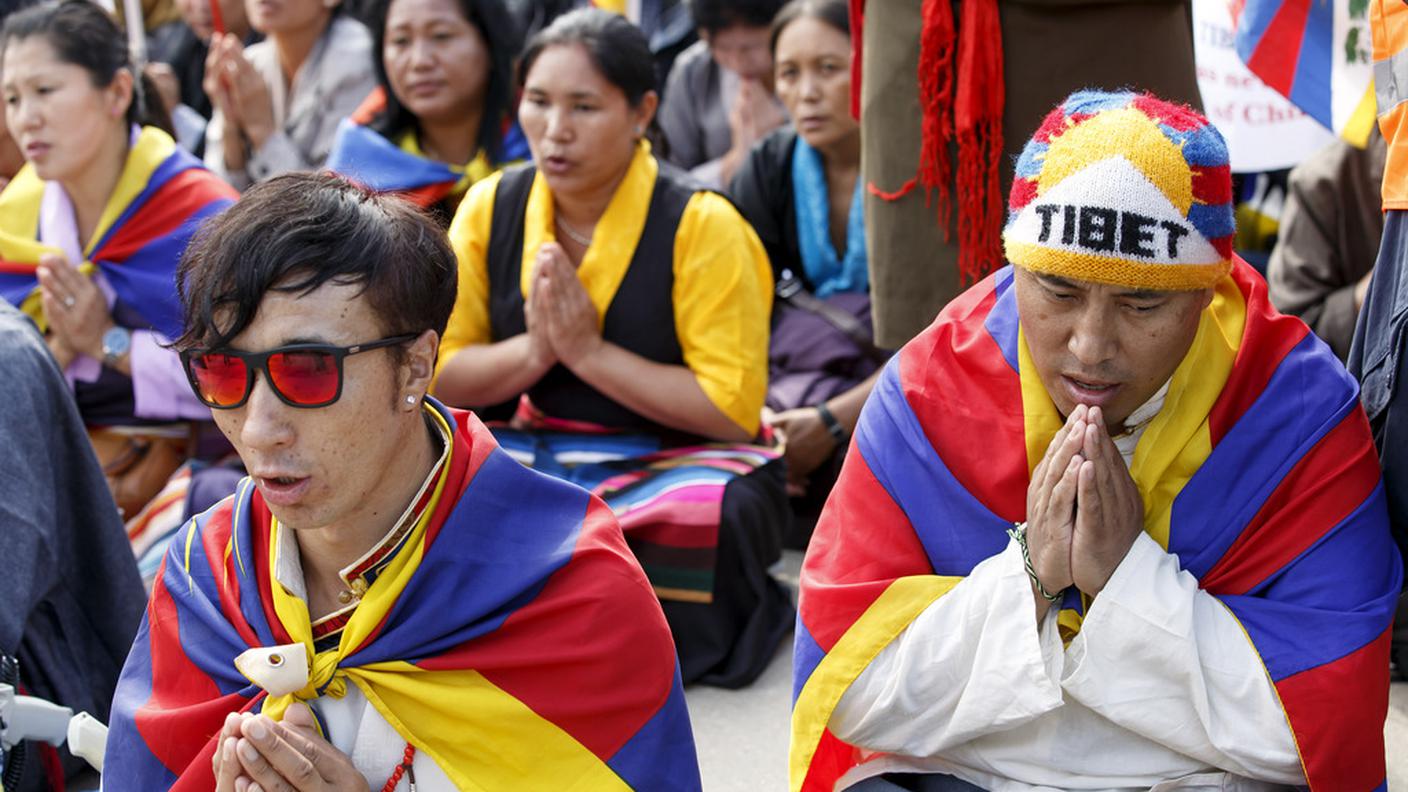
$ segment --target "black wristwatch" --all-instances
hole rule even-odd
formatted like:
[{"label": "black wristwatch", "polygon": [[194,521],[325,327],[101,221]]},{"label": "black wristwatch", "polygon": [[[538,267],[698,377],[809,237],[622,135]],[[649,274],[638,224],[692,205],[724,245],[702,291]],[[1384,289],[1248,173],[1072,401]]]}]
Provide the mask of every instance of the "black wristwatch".
[{"label": "black wristwatch", "polygon": [[847,432],[830,410],[823,400],[814,406],[825,427],[835,441],[838,446],[844,446],[847,439]]}]

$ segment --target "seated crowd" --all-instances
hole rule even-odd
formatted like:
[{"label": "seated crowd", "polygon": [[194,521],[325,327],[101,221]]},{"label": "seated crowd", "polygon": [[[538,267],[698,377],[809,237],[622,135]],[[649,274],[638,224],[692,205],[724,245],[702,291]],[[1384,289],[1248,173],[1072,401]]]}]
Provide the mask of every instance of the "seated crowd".
[{"label": "seated crowd", "polygon": [[[696,43],[680,40],[674,2],[525,3],[496,0],[167,0],[146,11],[152,63],[135,64],[120,22],[90,0],[34,0],[0,8],[0,355],[13,451],[0,476],[24,493],[5,514],[27,532],[4,545],[24,610],[0,626],[0,678],[109,721],[104,789],[699,789],[685,685],[749,686],[794,632],[793,789],[1372,789],[1382,781],[1390,623],[1404,577],[1358,386],[1339,361],[1369,281],[1359,270],[1343,285],[1332,348],[1272,306],[1265,281],[1232,253],[1229,158],[1220,133],[1195,110],[1139,92],[1078,91],[1050,113],[1016,161],[1002,242],[1007,264],[964,293],[898,352],[874,342],[861,124],[852,114],[855,5],[843,0],[692,0]],[[2,780],[30,792],[83,771],[62,751]],[[807,551],[797,595],[775,576],[784,545]]]}]

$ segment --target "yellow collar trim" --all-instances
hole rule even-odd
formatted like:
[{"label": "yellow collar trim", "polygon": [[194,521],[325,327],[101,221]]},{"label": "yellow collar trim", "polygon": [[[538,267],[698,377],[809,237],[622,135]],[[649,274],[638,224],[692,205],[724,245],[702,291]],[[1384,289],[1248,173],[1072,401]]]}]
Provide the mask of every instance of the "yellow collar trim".
[{"label": "yellow collar trim", "polygon": [[[594,230],[592,240],[583,257],[577,273],[597,311],[600,326],[633,258],[644,228],[659,169],[648,142],[641,140],[626,173]],[[537,251],[543,243],[555,241],[553,197],[544,177],[539,171],[534,178],[526,208],[521,274],[521,290],[526,301],[531,290]]]}]

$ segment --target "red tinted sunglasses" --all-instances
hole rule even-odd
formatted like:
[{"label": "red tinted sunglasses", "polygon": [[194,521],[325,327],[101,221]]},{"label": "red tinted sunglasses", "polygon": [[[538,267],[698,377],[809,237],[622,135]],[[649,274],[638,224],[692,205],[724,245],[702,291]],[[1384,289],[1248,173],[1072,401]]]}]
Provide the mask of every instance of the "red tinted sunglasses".
[{"label": "red tinted sunglasses", "polygon": [[312,343],[288,345],[259,353],[247,353],[227,349],[218,351],[195,349],[183,350],[179,356],[198,399],[213,409],[235,409],[245,404],[253,388],[255,371],[262,371],[268,384],[281,401],[293,407],[312,408],[328,406],[340,398],[343,382],[343,359],[350,355],[414,341],[419,335],[406,334],[346,347]]}]

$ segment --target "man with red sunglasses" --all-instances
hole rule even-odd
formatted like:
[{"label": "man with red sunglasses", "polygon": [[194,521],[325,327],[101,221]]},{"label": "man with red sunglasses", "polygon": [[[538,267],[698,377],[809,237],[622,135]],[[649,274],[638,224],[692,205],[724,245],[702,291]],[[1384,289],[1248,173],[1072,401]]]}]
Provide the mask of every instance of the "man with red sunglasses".
[{"label": "man with red sunglasses", "polygon": [[331,174],[290,174],[259,185],[203,231],[184,257],[177,277],[185,311],[185,333],[176,343],[192,385],[250,472],[233,496],[191,522],[171,545],[115,696],[105,775],[126,789],[311,790],[514,788],[698,788],[698,771],[673,648],[660,607],[608,508],[583,490],[533,472],[506,455],[474,415],[446,408],[426,396],[439,342],[456,297],[456,260],[435,224],[395,197],[378,197]]}]

